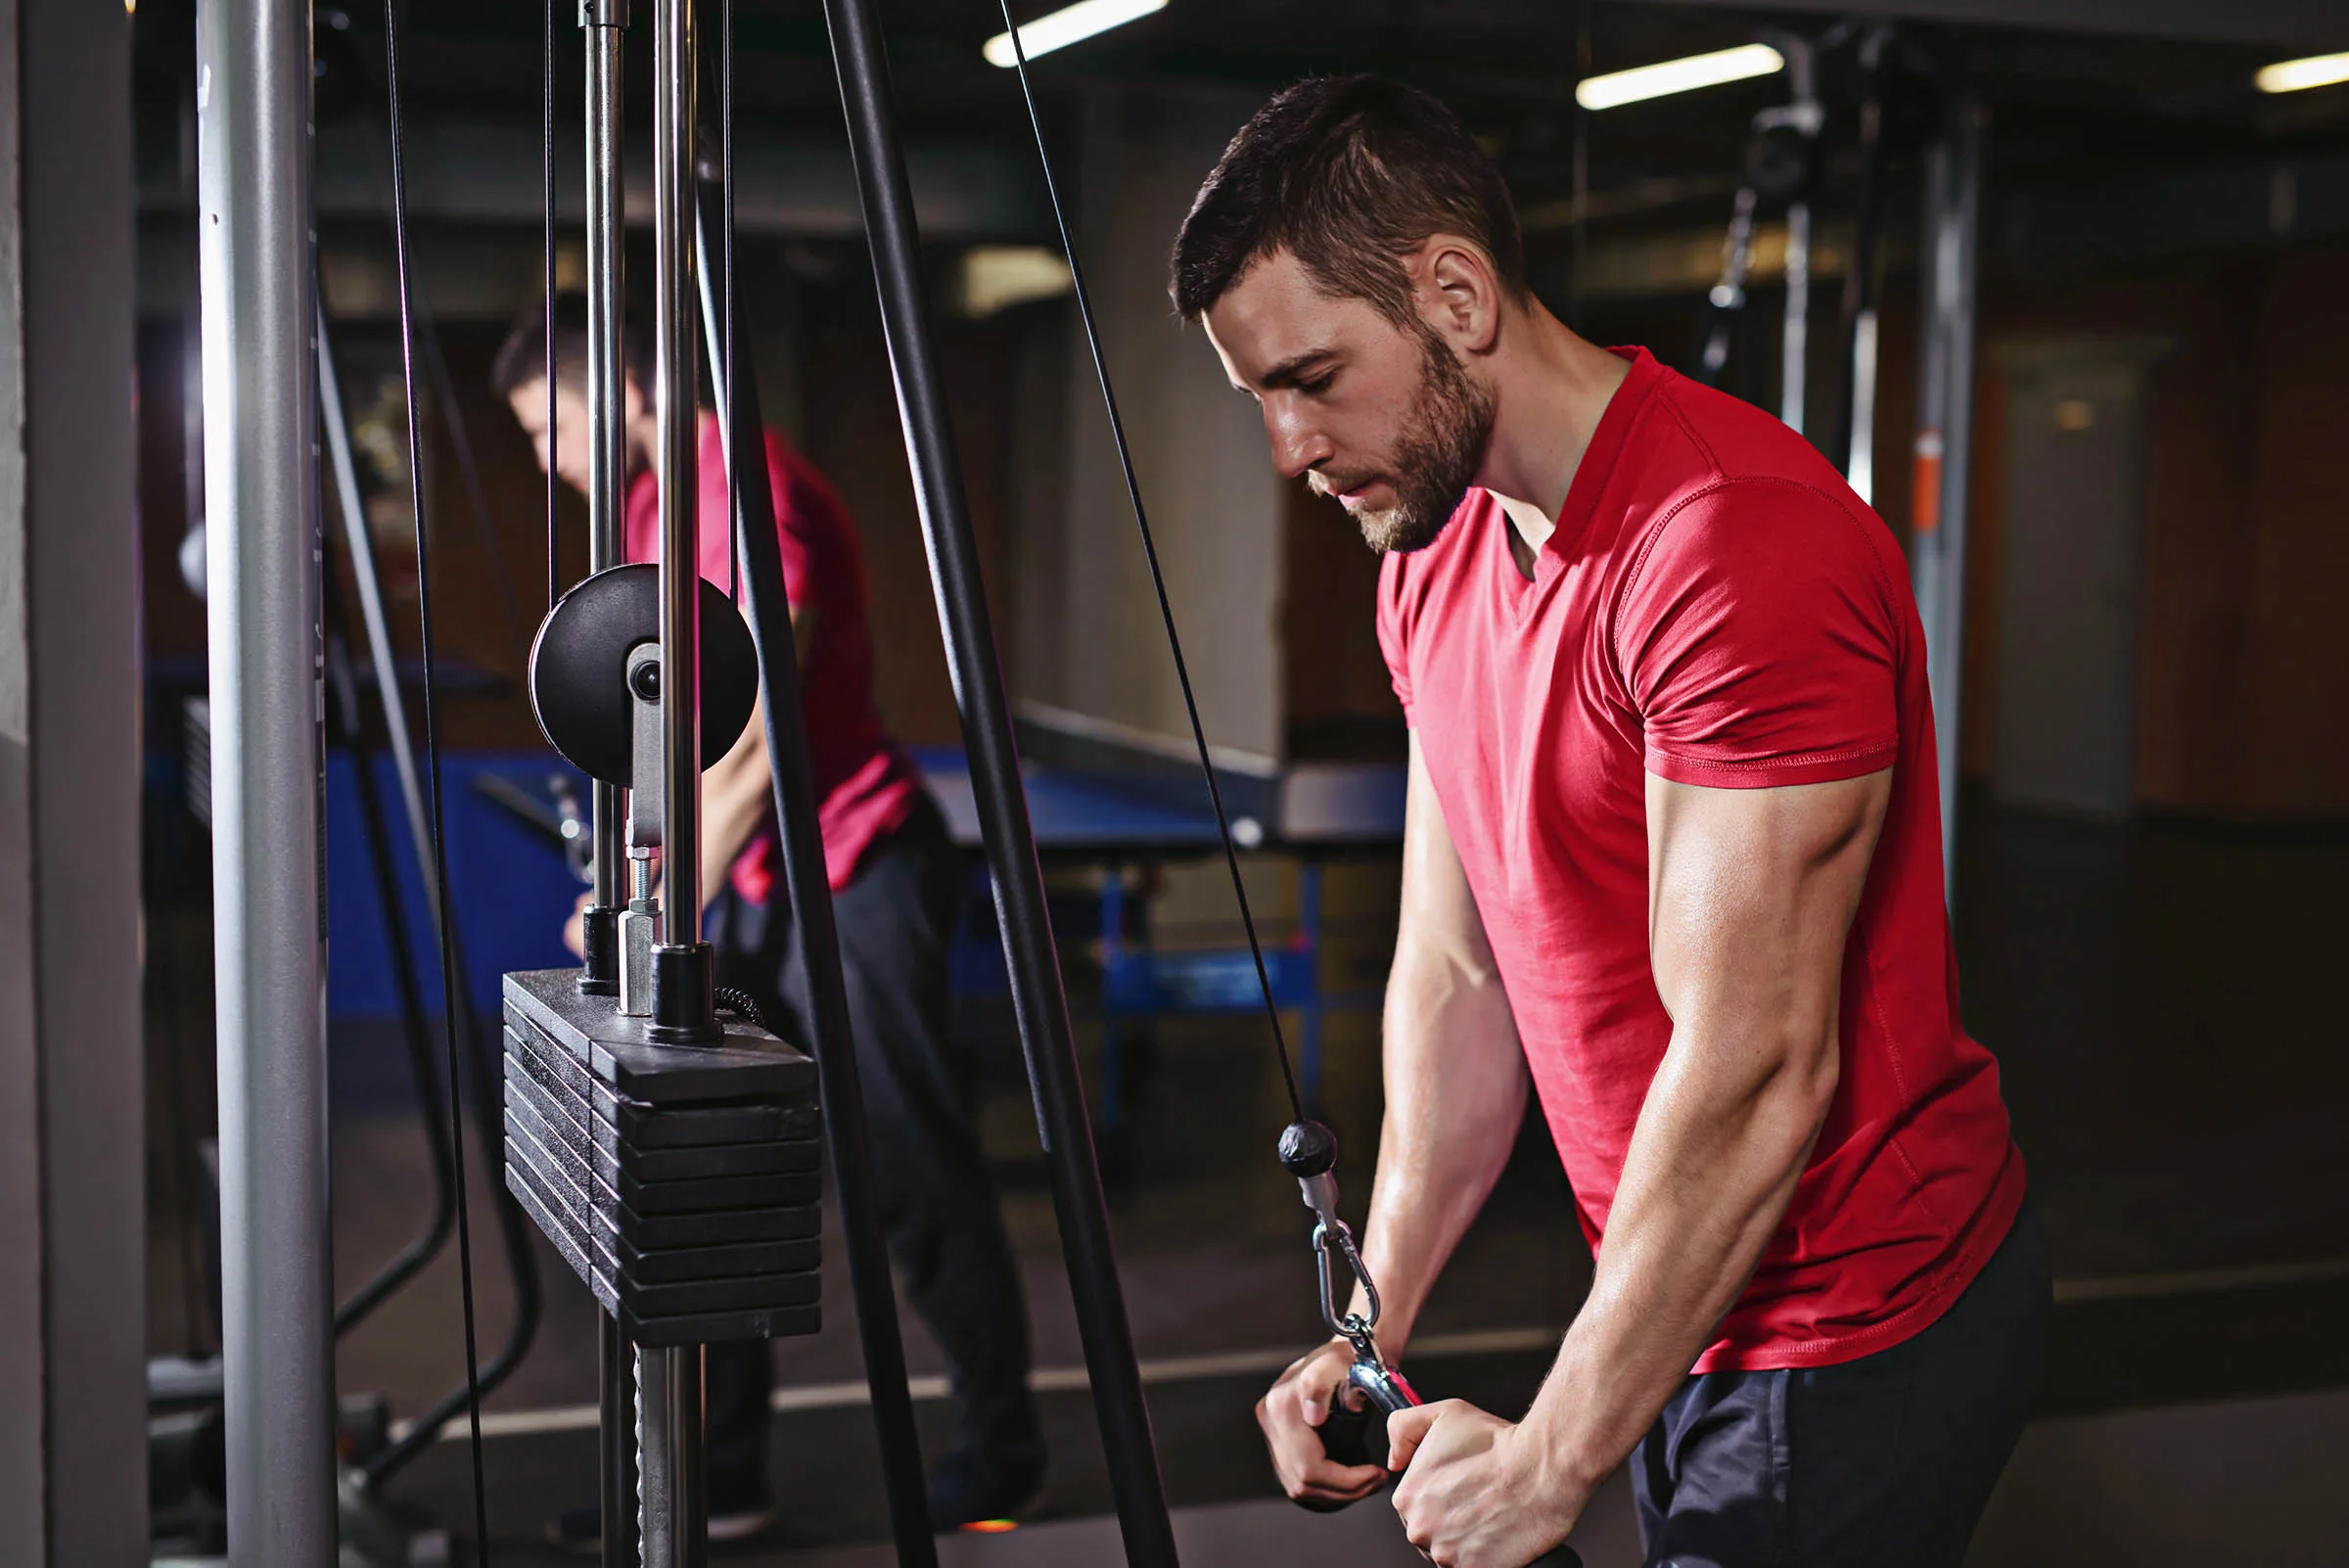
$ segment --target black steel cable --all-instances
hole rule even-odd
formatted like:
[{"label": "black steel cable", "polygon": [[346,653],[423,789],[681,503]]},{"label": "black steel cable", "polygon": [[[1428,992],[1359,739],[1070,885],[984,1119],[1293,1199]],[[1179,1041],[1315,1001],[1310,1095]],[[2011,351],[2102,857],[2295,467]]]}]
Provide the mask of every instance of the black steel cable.
[{"label": "black steel cable", "polygon": [[1053,170],[1039,113],[1029,76],[1027,56],[1007,0],[997,0],[1013,48],[1016,71],[1037,148],[1046,189],[1072,278],[1073,289],[1178,680],[1201,769],[1205,779],[1233,891],[1253,960],[1294,1121],[1306,1119],[1305,1110],[1237,857],[1237,850],[1216,774],[1121,417],[1079,256]]},{"label": "black steel cable", "polygon": [[515,656],[517,671],[527,671],[528,652],[535,627],[523,625],[513,585],[466,420],[460,408],[456,387],[448,370],[429,294],[420,287],[415,290],[419,356],[430,379],[476,532],[479,538],[502,621]]},{"label": "black steel cable", "polygon": [[445,1130],[437,1114],[441,1085],[433,1063],[431,1031],[422,994],[422,980],[392,855],[390,830],[375,779],[373,751],[366,741],[347,645],[346,620],[332,565],[321,574],[325,667],[328,676],[328,712],[351,760],[355,794],[395,989],[398,1015],[435,1178],[433,1210],[425,1230],[335,1308],[334,1332],[339,1337],[363,1320],[436,1257],[454,1229],[455,1189]]},{"label": "black steel cable", "polygon": [[557,363],[555,309],[556,279],[555,149],[555,0],[544,0],[542,62],[542,164],[544,375],[546,395],[547,456],[545,479],[547,601],[550,614],[559,596],[557,511],[559,474],[556,461]]},{"label": "black steel cable", "polygon": [[428,769],[426,805],[432,839],[443,990],[451,1153],[456,1180],[459,1260],[477,1552],[483,1568],[489,1562],[482,1442],[475,1300],[468,1202],[466,1196],[457,1026],[459,988],[450,934],[446,850],[442,816],[442,771],[435,692],[430,559],[423,500],[420,425],[417,407],[397,56],[397,0],[386,0],[386,81],[392,174],[392,222],[400,322],[403,389],[410,456],[410,493],[416,538],[422,674],[422,703]]}]

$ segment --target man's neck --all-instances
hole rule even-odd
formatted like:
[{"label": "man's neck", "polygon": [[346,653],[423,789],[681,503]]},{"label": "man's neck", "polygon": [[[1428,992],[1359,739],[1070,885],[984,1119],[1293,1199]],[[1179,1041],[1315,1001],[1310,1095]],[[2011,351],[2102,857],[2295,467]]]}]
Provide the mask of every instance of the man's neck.
[{"label": "man's neck", "polygon": [[1608,403],[1630,369],[1623,358],[1584,341],[1537,302],[1518,317],[1516,340],[1494,358],[1490,382],[1496,400],[1494,429],[1478,484],[1495,495],[1512,525],[1517,565],[1526,574],[1555,529],[1577,470]]}]

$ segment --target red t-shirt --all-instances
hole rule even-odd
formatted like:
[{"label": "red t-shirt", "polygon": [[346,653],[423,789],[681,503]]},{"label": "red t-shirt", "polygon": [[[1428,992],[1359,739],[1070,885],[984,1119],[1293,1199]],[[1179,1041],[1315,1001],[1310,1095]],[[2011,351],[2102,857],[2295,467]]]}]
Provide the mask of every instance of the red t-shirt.
[{"label": "red t-shirt", "polygon": [[1894,1344],[1930,1324],[1960,1293],[2007,1231],[2025,1186],[1991,1055],[1963,1033],[1944,897],[1934,738],[1922,629],[1894,537],[1815,449],[1770,415],[1662,368],[1640,349],[1601,420],[1529,582],[1512,562],[1504,514],[1489,492],[1474,489],[1434,545],[1384,562],[1378,606],[1381,642],[1496,955],[1541,1102],[1593,1246],[1601,1239],[1637,1117],[1673,1032],[1651,975],[1644,774],[1714,788],[1759,788],[1850,778],[1892,767],[1892,794],[1842,967],[1839,1087],[1778,1232],[1695,1370],[1828,1365]]},{"label": "red t-shirt", "polygon": [[[875,707],[869,607],[860,547],[843,502],[813,466],[769,431],[765,442],[787,597],[794,612],[812,606],[815,622],[803,675],[804,720],[829,882],[836,892],[851,882],[870,846],[908,819],[922,787],[911,761],[884,727]],[[730,583],[731,535],[723,448],[715,417],[702,416],[698,465],[700,573],[722,588]],[[731,868],[731,884],[746,899],[763,903],[780,879],[781,863],[771,813]],[[658,560],[659,504],[657,477],[648,469],[630,481],[623,544],[631,563]]]}]

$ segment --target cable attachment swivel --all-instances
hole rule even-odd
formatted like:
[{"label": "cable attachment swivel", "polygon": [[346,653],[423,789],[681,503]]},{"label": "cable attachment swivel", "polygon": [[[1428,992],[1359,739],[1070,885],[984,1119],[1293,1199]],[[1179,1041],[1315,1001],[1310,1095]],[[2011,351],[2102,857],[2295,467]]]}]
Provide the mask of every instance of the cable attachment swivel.
[{"label": "cable attachment swivel", "polygon": [[[1284,1130],[1277,1147],[1281,1164],[1299,1182],[1305,1204],[1316,1217],[1311,1243],[1316,1255],[1320,1309],[1329,1330],[1352,1345],[1354,1358],[1347,1383],[1383,1415],[1422,1403],[1402,1373],[1385,1360],[1374,1338],[1381,1306],[1376,1285],[1360,1257],[1353,1231],[1337,1213],[1336,1138],[1326,1125],[1302,1119]],[[1354,1286],[1359,1285],[1365,1308],[1359,1313],[1350,1309]]]}]

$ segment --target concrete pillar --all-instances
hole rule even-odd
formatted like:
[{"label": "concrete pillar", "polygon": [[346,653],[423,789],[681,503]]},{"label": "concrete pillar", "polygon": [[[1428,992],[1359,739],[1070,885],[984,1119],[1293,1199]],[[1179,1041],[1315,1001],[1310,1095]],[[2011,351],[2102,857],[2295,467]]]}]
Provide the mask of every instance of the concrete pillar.
[{"label": "concrete pillar", "polygon": [[146,1561],[144,1118],[139,900],[139,576],[135,508],[129,21],[125,9],[90,0],[0,0],[0,1562],[65,1568],[126,1568]]}]

